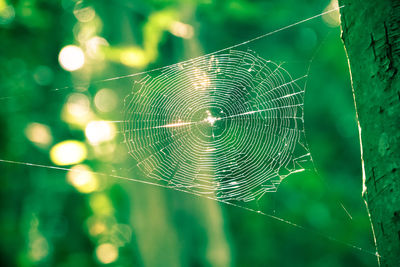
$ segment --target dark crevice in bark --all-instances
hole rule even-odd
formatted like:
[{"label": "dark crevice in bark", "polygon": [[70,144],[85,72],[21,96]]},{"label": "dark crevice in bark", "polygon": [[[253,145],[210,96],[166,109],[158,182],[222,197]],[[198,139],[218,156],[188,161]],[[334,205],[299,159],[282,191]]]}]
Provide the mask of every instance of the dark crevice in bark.
[{"label": "dark crevice in bark", "polygon": [[372,32],[370,35],[371,37],[371,43],[370,45],[373,50],[374,58],[375,61],[377,59],[376,54],[376,52],[375,47],[376,43],[374,39]]},{"label": "dark crevice in bark", "polygon": [[362,147],[363,179],[364,184],[363,195],[369,213],[377,249],[379,263],[383,266],[400,266],[400,244],[399,240],[400,226],[400,179],[398,171],[400,167],[400,76],[398,70],[400,66],[400,1],[396,0],[366,1],[356,0],[339,0],[340,5],[346,5],[341,10],[342,36],[349,62],[354,99],[360,132],[360,140]]},{"label": "dark crevice in bark", "polygon": [[392,51],[392,46],[389,39],[388,28],[387,30],[386,22],[384,22],[385,35],[385,39],[387,48],[386,49],[387,53],[386,55],[389,60],[389,69],[394,69],[394,75],[397,71],[398,70],[394,68],[393,56]]}]

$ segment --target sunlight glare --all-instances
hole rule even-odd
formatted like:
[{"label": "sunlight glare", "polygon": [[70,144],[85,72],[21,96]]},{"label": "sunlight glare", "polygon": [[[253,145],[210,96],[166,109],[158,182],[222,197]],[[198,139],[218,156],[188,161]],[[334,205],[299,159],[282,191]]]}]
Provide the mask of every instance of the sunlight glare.
[{"label": "sunlight glare", "polygon": [[64,47],[60,50],[59,57],[59,62],[62,68],[63,68],[68,71],[74,71],[79,69],[82,68],[85,62],[85,56],[81,48],[77,46],[73,45],[68,45]]},{"label": "sunlight glare", "polygon": [[90,143],[96,145],[103,142],[111,140],[115,137],[116,131],[115,126],[111,122],[105,121],[92,121],[87,124],[85,131],[85,134],[87,138]]},{"label": "sunlight glare", "polygon": [[63,141],[53,146],[50,151],[50,157],[53,163],[57,165],[70,165],[79,163],[86,159],[87,154],[87,150],[85,145],[81,142],[74,140],[66,140],[68,141]]},{"label": "sunlight glare", "polygon": [[[332,27],[338,27],[340,24],[340,14],[339,10],[335,10],[337,11],[330,12],[322,16],[323,21],[329,26]],[[324,12],[334,9],[339,7],[338,2],[337,0],[331,0],[331,1],[328,6],[324,9]]]}]

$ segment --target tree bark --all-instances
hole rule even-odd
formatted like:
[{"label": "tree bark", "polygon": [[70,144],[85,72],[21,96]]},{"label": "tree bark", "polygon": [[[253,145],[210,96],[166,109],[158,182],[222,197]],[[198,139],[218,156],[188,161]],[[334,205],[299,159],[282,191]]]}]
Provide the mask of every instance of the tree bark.
[{"label": "tree bark", "polygon": [[339,0],[339,5],[345,5],[340,11],[341,15],[342,38],[347,53],[358,121],[363,169],[363,196],[369,213],[377,249],[378,261],[381,266],[400,266],[400,107],[400,1],[394,0],[365,1],[361,0]]}]

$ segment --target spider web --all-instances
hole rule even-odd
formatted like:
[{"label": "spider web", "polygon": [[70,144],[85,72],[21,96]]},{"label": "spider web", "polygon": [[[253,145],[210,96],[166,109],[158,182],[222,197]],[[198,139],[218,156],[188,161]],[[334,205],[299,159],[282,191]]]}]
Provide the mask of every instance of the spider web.
[{"label": "spider web", "polygon": [[[256,208],[254,209],[242,203],[258,200],[266,193],[276,192],[281,182],[289,175],[306,170],[304,166],[312,160],[306,141],[304,129],[304,103],[305,85],[301,85],[308,75],[292,77],[282,65],[262,57],[252,50],[243,51],[238,48],[342,8],[338,7],[294,23],[243,42],[206,55],[171,65],[131,74],[80,84],[87,87],[133,77],[146,76],[134,82],[133,88],[124,100],[123,120],[109,122],[119,122],[124,143],[129,153],[136,162],[134,167],[138,167],[150,180],[124,175],[125,169],[120,168],[121,174],[114,170],[110,173],[100,172],[90,172],[101,176],[108,177],[172,189],[209,199],[257,213],[326,239],[378,257],[376,253],[340,240],[324,233]],[[75,169],[0,158],[0,162],[5,163],[73,172],[84,172]],[[61,92],[71,90],[73,86],[50,89],[50,91]],[[16,96],[1,96],[0,100],[12,100]]]},{"label": "spider web", "polygon": [[281,181],[290,174],[304,170],[302,163],[310,160],[310,154],[305,142],[303,113],[304,89],[296,83],[300,80],[305,79],[307,75],[294,79],[290,75],[282,66],[261,57],[252,51],[229,50],[229,52],[205,56],[166,68],[158,75],[153,77],[148,75],[135,83],[131,94],[126,97],[122,130],[129,153],[138,163],[138,167],[149,177],[162,181],[173,187],[178,187],[224,200],[252,201],[257,199],[267,192],[275,192]]}]

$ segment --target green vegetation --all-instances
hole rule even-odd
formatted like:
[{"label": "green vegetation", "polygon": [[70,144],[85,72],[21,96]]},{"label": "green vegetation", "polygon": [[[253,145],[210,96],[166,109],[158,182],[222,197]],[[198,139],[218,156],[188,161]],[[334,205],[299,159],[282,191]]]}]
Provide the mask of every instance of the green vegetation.
[{"label": "green vegetation", "polygon": [[[136,77],[96,82],[153,69],[219,50],[312,16],[334,6],[328,1],[287,1],[136,0],[88,1],[0,0],[0,143],[0,159],[55,167],[59,169],[1,162],[0,258],[1,266],[95,266],[99,265],[122,266],[376,266],[376,258],[367,252],[375,252],[368,217],[361,195],[362,186],[358,136],[346,58],[340,36],[337,13],[324,16],[273,35],[246,46],[273,62],[283,62],[294,78],[309,73],[305,104],[305,121],[307,137],[318,175],[312,170],[292,175],[283,181],[278,192],[265,195],[258,203],[243,204],[302,226],[296,227],[273,218],[174,190],[116,178],[116,175],[141,180],[148,179],[136,170],[119,133],[118,123],[107,123],[103,121],[122,119],[123,98],[131,92]],[[346,213],[341,204],[345,206],[351,217]]]}]

